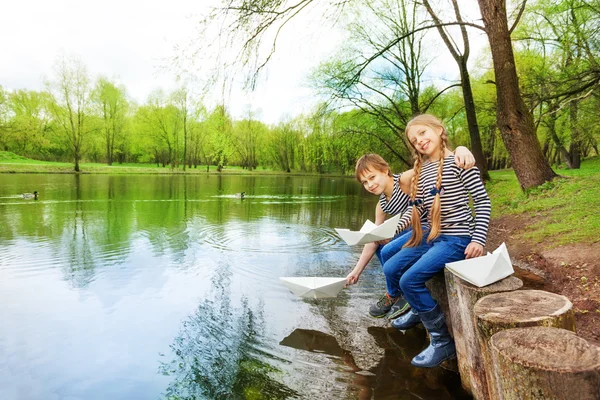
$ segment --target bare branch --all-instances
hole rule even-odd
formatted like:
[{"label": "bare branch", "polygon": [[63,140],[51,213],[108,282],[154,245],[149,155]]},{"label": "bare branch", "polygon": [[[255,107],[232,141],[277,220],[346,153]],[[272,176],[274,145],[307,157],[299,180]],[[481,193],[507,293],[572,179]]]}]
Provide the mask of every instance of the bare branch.
[{"label": "bare branch", "polygon": [[426,112],[429,108],[435,101],[438,97],[446,91],[454,87],[459,87],[463,86],[459,83],[448,86],[441,91],[436,94],[427,104],[427,105],[422,108],[423,112]]},{"label": "bare branch", "polygon": [[523,0],[523,2],[516,18],[512,26],[509,30],[509,34],[513,34],[512,33],[520,21],[521,18],[524,12],[526,6],[527,0]]}]

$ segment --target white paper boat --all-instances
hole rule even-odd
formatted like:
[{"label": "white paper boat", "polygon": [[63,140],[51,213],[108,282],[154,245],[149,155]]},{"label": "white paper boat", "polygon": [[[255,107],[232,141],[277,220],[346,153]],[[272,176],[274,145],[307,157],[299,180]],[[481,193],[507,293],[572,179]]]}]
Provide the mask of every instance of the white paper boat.
[{"label": "white paper boat", "polygon": [[446,268],[459,277],[468,282],[476,286],[481,287],[491,284],[507,277],[514,273],[514,271],[505,243],[502,243],[492,254],[488,253],[488,255],[484,256],[446,264]]},{"label": "white paper boat", "polygon": [[295,295],[305,298],[311,298],[315,299],[336,297],[339,292],[343,289],[346,283],[346,278],[324,277],[280,277],[280,279],[284,285],[288,287]]},{"label": "white paper boat", "polygon": [[381,225],[377,225],[369,220],[367,220],[359,231],[353,231],[346,229],[336,228],[335,230],[344,241],[349,245],[359,245],[386,239],[389,239],[393,237],[396,231],[399,220],[402,215],[399,214],[383,222]]}]

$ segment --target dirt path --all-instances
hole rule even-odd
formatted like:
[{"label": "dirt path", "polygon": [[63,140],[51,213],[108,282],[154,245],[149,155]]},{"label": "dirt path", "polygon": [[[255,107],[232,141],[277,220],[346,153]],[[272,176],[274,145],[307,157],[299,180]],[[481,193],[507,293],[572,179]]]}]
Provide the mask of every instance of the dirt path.
[{"label": "dirt path", "polygon": [[528,224],[535,221],[530,217],[518,216],[506,216],[492,220],[490,225],[487,249],[493,249],[503,242],[507,244],[513,263],[517,266],[516,273],[524,282],[525,287],[545,290],[563,295],[569,298],[573,304],[576,316],[576,323],[577,333],[582,337],[600,345],[600,242],[589,244],[576,244],[564,246],[554,247],[550,241],[543,243],[535,243],[522,238],[519,234],[525,230]]}]

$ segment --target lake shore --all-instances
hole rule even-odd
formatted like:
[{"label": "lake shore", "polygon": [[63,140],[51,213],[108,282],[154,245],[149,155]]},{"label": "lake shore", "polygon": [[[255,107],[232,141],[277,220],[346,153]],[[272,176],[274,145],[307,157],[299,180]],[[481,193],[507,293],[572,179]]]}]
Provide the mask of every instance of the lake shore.
[{"label": "lake shore", "polygon": [[207,172],[206,166],[201,166],[188,168],[184,171],[181,167],[176,169],[168,167],[161,167],[145,165],[120,165],[116,164],[111,166],[104,164],[90,164],[86,163],[82,164],[79,172],[74,171],[72,164],[58,163],[22,163],[0,162],[0,173],[11,174],[114,174],[122,175],[127,174],[132,175],[141,174],[164,175],[252,175],[261,176],[265,175],[284,176],[314,176],[337,177],[350,177],[347,175],[343,175],[339,173],[323,174],[308,172],[294,171],[290,172],[262,169],[258,169],[251,171],[237,167],[226,167],[221,171],[217,171],[217,166],[210,166]]}]

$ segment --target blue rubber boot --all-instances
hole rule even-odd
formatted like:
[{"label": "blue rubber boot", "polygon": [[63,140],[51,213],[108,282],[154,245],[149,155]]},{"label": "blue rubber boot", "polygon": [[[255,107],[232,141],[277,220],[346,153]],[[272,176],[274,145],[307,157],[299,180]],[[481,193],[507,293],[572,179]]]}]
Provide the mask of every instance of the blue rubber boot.
[{"label": "blue rubber boot", "polygon": [[417,367],[430,368],[440,365],[443,361],[451,359],[456,357],[456,350],[454,341],[449,332],[444,319],[444,315],[441,311],[438,304],[431,310],[419,314],[423,323],[429,334],[431,340],[429,346],[419,354],[413,358],[411,364]]},{"label": "blue rubber boot", "polygon": [[417,325],[421,322],[420,314],[412,308],[409,311],[392,321],[391,325],[395,328],[399,330],[406,330],[411,328]]}]

